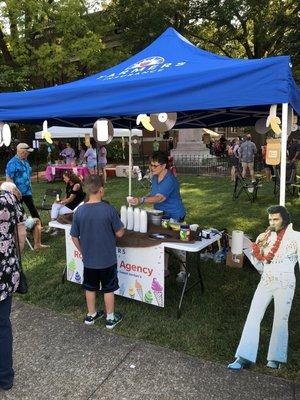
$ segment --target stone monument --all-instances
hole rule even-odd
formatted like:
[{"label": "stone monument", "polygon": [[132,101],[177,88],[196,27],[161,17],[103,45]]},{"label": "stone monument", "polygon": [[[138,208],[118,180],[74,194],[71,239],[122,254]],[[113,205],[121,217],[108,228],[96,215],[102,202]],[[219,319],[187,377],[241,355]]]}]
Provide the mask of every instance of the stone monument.
[{"label": "stone monument", "polygon": [[199,158],[207,157],[211,157],[209,150],[203,142],[202,137],[203,130],[198,128],[199,129],[180,129],[178,132],[178,140],[176,148],[171,151],[171,155],[174,157],[174,161],[182,156],[199,156]]}]

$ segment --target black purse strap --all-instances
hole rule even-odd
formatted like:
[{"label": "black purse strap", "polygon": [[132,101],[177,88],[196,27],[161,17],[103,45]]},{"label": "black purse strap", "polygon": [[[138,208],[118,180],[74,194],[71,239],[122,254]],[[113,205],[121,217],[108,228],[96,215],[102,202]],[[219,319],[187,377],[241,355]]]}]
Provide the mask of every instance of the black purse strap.
[{"label": "black purse strap", "polygon": [[22,259],[20,247],[19,235],[18,228],[18,222],[15,227],[14,236],[15,236],[16,250],[16,254],[18,258],[19,262],[19,268],[21,272],[22,270]]}]

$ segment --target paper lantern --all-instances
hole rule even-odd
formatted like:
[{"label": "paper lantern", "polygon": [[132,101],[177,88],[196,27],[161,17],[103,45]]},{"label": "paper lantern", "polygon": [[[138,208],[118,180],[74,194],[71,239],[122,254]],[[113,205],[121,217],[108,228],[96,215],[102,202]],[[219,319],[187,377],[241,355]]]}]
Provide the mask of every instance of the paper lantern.
[{"label": "paper lantern", "polygon": [[281,140],[279,139],[269,139],[268,141],[267,139],[266,154],[266,164],[275,166],[280,164],[281,152]]},{"label": "paper lantern", "polygon": [[113,137],[114,131],[113,125],[112,125],[111,121],[104,119],[99,119],[94,123],[93,130],[93,136],[95,141],[101,145],[104,145],[110,143]]},{"label": "paper lantern", "polygon": [[7,148],[11,143],[11,131],[9,125],[5,123],[0,123],[0,146],[3,146],[3,143]]}]

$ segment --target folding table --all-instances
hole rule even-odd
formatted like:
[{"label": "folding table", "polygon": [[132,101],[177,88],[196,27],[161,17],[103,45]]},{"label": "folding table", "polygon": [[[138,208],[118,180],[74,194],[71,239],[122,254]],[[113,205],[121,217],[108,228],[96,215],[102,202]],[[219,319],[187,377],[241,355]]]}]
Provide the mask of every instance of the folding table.
[{"label": "folding table", "polygon": [[[181,288],[179,301],[177,309],[177,317],[180,317],[183,300],[186,293],[196,286],[200,286],[200,292],[203,293],[204,289],[204,285],[201,270],[200,252],[215,242],[221,239],[221,234],[214,232],[212,238],[199,240],[192,243],[181,241],[173,242],[171,241],[154,243],[149,247],[125,247],[121,245],[117,245],[118,272],[120,289],[114,293],[118,295],[162,307],[164,307],[164,249],[179,250],[198,254],[197,257],[196,267],[199,278],[188,286],[193,266],[187,258],[186,267],[186,276]],[[63,277],[67,276],[68,280],[75,283],[81,284],[83,280],[83,268],[80,254],[73,245],[70,235],[70,225],[66,224],[61,224],[55,221],[50,221],[49,226],[55,228],[65,230],[66,250],[67,263],[64,272]],[[145,295],[147,291],[151,291],[156,296],[150,302]],[[137,275],[148,271],[151,267],[151,277],[145,277]],[[159,288],[157,293],[153,286],[153,280]],[[125,284],[126,288],[122,288]]]}]

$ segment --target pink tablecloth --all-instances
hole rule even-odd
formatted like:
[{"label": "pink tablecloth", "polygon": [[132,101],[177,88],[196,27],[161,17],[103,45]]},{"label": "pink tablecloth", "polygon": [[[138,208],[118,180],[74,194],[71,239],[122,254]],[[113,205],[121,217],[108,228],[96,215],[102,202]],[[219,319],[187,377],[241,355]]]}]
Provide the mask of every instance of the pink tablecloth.
[{"label": "pink tablecloth", "polygon": [[56,171],[64,171],[73,170],[73,171],[76,175],[81,176],[84,178],[89,175],[88,167],[78,166],[73,167],[69,165],[48,165],[46,169],[44,174],[46,179],[50,182],[53,181],[54,177],[55,177]]}]

